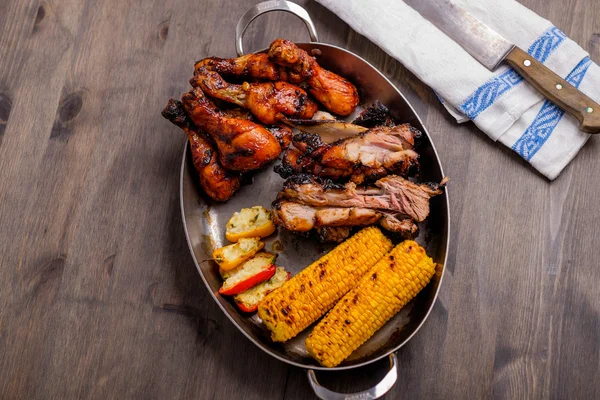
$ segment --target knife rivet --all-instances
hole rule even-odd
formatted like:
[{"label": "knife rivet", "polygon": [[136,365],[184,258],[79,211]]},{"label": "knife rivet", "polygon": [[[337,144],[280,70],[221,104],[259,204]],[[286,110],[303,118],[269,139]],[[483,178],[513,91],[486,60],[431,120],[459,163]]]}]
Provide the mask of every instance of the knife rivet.
[{"label": "knife rivet", "polygon": [[529,60],[524,60],[524,65],[528,67],[531,65],[531,61]]},{"label": "knife rivet", "polygon": [[592,107],[587,107],[586,110],[587,113],[591,114],[594,110]]},{"label": "knife rivet", "polygon": [[561,90],[563,88],[562,84],[558,83],[560,84],[556,84],[556,89]]}]

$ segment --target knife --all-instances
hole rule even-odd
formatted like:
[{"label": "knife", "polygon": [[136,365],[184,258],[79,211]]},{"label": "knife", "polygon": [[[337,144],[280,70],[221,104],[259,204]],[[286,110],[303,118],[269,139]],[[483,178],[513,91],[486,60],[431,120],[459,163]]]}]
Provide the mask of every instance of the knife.
[{"label": "knife", "polygon": [[460,45],[472,56],[492,72],[504,61],[508,64],[550,101],[579,120],[581,130],[588,133],[600,133],[600,105],[598,104],[519,47],[511,43],[451,0],[403,0],[409,5]]}]

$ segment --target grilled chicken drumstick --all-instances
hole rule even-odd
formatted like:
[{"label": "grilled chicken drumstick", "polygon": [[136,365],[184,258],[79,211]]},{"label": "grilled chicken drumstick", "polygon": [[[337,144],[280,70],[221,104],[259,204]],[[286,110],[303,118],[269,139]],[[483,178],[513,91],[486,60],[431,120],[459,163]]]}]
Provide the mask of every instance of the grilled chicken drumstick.
[{"label": "grilled chicken drumstick", "polygon": [[290,41],[281,39],[277,39],[271,44],[268,53],[250,54],[231,59],[224,59],[213,57],[207,58],[197,62],[195,66],[195,74],[199,73],[201,69],[205,68],[225,76],[233,76],[246,79],[255,80],[282,81],[297,83],[305,82],[310,87],[309,92],[331,112],[343,116],[347,116],[353,112],[359,101],[358,93],[354,85],[342,77],[319,66],[313,57]]},{"label": "grilled chicken drumstick", "polygon": [[268,54],[270,60],[279,65],[287,68],[303,77],[305,82],[310,86],[309,92],[330,111],[341,116],[346,116],[352,113],[360,101],[356,87],[347,80],[338,75],[320,67],[314,58],[310,56],[307,52],[301,49],[289,40],[278,39],[271,43]]},{"label": "grilled chicken drumstick", "polygon": [[208,95],[240,106],[249,109],[258,120],[266,124],[273,124],[287,117],[310,119],[318,108],[317,103],[310,99],[304,90],[294,85],[282,81],[274,82],[234,84],[227,83],[218,73],[201,67],[190,81],[192,86],[199,87]]},{"label": "grilled chicken drumstick", "polygon": [[188,137],[194,166],[198,173],[201,186],[207,195],[216,201],[223,202],[227,200],[239,189],[240,185],[241,177],[239,173],[228,171],[223,168],[217,161],[217,152],[212,141],[208,136],[197,129],[186,114],[183,104],[179,101],[171,99],[165,108],[162,112],[163,116],[174,124],[182,128]]},{"label": "grilled chicken drumstick", "polygon": [[197,126],[209,134],[215,142],[219,151],[219,161],[224,168],[235,171],[244,172],[259,169],[271,162],[281,153],[281,146],[273,134],[263,127],[249,120],[232,117],[218,109],[204,94],[200,88],[194,88],[193,90],[183,95],[182,99],[185,109],[192,120]]},{"label": "grilled chicken drumstick", "polygon": [[[278,141],[282,149],[287,149],[290,145],[292,141],[293,133],[292,129],[287,125],[283,123],[276,123],[278,124],[269,125],[265,126],[266,129],[273,134],[273,135]],[[254,117],[248,110],[241,108],[232,109],[223,111],[227,116],[242,119],[246,119],[251,121],[255,121]]]},{"label": "grilled chicken drumstick", "polygon": [[269,61],[267,53],[257,53],[244,55],[236,58],[224,59],[216,57],[208,57],[195,63],[195,74],[203,67],[225,76],[230,76],[254,80],[280,81],[284,81],[292,83],[299,83],[306,79],[303,76]]},{"label": "grilled chicken drumstick", "polygon": [[[287,149],[290,145],[292,141],[293,133],[292,129],[287,125],[283,123],[276,123],[278,124],[264,126],[266,129],[273,134],[273,135],[279,142],[282,149]],[[252,115],[248,110],[241,108],[232,109],[223,111],[227,116],[242,119],[246,119],[251,121],[255,121]]]}]

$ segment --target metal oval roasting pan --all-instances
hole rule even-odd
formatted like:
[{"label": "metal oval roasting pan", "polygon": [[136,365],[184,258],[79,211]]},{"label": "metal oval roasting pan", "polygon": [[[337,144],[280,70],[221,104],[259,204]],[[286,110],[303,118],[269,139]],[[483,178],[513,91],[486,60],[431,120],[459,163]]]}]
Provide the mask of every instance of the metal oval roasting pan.
[{"label": "metal oval roasting pan", "polygon": [[[365,398],[378,398],[392,387],[397,377],[395,352],[410,340],[423,324],[434,305],[442,279],[447,257],[450,218],[447,192],[431,199],[431,212],[426,221],[420,224],[420,233],[417,240],[438,265],[438,269],[428,286],[337,368],[326,368],[318,365],[308,354],[303,344],[312,327],[285,343],[272,343],[269,333],[256,315],[247,315],[239,311],[231,299],[218,295],[222,281],[215,263],[202,261],[209,260],[214,249],[227,244],[224,238],[225,224],[232,213],[246,207],[261,205],[268,208],[282,186],[283,180],[269,167],[254,175],[254,184],[242,187],[238,194],[226,203],[214,203],[203,194],[186,144],[181,169],[180,194],[182,215],[188,244],[196,266],[207,288],[218,305],[237,328],[262,350],[281,361],[308,370],[309,381],[317,396],[324,399]],[[236,47],[238,55],[243,55],[242,36],[251,21],[260,15],[272,11],[287,11],[297,16],[305,22],[311,37],[311,43],[296,43],[299,47],[313,54],[318,54],[319,65],[349,79],[358,88],[362,105],[378,100],[390,109],[392,115],[400,121],[409,123],[425,134],[419,150],[421,165],[420,181],[440,182],[444,175],[438,156],[427,130],[411,105],[386,77],[362,58],[340,47],[319,42],[315,28],[307,12],[297,4],[286,1],[276,0],[257,4],[242,17],[236,28]],[[313,370],[344,370],[369,364],[389,356],[390,370],[383,380],[374,387],[361,393],[349,394],[334,393],[319,385]],[[265,250],[278,253],[277,264],[283,266],[294,275],[332,248],[279,229],[277,233],[266,239]]]}]

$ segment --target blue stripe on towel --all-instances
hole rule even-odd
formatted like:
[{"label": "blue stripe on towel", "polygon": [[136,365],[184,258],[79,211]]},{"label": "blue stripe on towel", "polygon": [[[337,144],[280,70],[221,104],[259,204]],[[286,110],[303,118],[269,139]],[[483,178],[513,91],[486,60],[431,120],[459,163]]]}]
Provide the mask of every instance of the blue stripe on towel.
[{"label": "blue stripe on towel", "polygon": [[[564,115],[564,111],[552,103],[548,100],[546,100],[538,114],[532,123],[523,134],[515,143],[511,148],[528,162],[532,158],[548,139]],[[579,63],[571,73],[565,79],[575,87],[578,88],[592,62],[588,56]]]},{"label": "blue stripe on towel", "polygon": [[[475,119],[479,114],[488,108],[500,97],[505,93],[524,80],[517,72],[512,69],[508,70],[490,80],[476,90],[458,109],[471,119]],[[566,39],[566,35],[556,27],[551,27],[529,47],[528,52],[540,62],[545,62],[548,58],[559,46]]]},{"label": "blue stripe on towel", "polygon": [[531,55],[543,64],[554,51],[567,37],[561,30],[553,26],[548,30],[537,40],[529,47],[528,52]]}]

